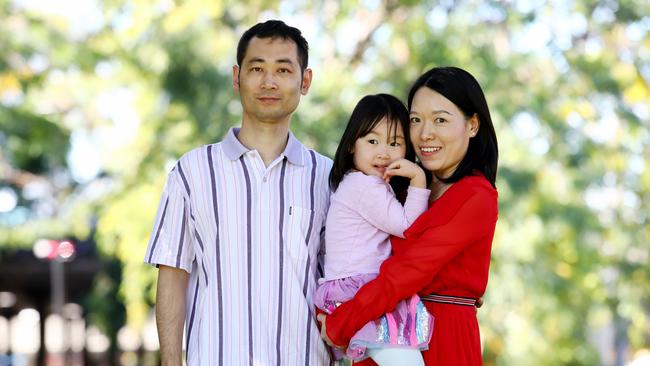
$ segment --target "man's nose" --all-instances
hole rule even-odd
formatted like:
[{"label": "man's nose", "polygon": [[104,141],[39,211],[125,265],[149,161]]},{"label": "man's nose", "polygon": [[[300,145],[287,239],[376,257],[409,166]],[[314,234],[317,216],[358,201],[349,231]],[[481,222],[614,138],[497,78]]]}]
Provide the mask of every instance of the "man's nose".
[{"label": "man's nose", "polygon": [[269,72],[267,72],[263,75],[262,84],[262,88],[267,89],[275,89],[277,88],[277,84],[274,77],[273,73]]}]

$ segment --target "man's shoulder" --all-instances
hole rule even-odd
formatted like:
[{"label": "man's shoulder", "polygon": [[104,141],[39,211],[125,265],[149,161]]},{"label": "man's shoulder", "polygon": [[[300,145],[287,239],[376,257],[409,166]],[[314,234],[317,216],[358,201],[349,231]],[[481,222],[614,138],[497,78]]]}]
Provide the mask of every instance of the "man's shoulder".
[{"label": "man's shoulder", "polygon": [[333,164],[332,159],[320,153],[315,150],[310,148],[304,147],[304,151],[309,158],[307,161],[310,165],[314,163],[317,165],[326,166],[328,173],[331,168]]},{"label": "man's shoulder", "polygon": [[194,164],[198,162],[206,161],[209,159],[209,155],[212,155],[219,152],[221,149],[221,142],[217,142],[215,143],[202,145],[194,148],[188,151],[181,156],[178,160],[181,164]]}]

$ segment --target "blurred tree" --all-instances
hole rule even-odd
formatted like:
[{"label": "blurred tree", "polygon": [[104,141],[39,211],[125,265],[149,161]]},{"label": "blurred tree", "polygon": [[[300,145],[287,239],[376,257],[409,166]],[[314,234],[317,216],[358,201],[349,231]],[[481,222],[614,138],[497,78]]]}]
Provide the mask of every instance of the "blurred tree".
[{"label": "blurred tree", "polygon": [[[257,20],[278,17],[302,29],[311,45],[310,62],[315,77],[311,92],[302,101],[292,123],[293,132],[308,145],[332,156],[353,105],[366,93],[389,92],[404,98],[412,80],[433,65],[459,65],[474,74],[485,89],[499,136],[501,155],[498,181],[501,213],[494,245],[492,272],[485,305],[479,312],[487,365],[563,364],[567,365],[618,364],[632,351],[650,347],[649,222],[650,174],[646,156],[650,156],[650,4],[643,0],[609,1],[370,1],[358,2],[221,1],[111,0],[84,7],[86,23],[21,1],[0,0],[0,82],[0,195],[10,189],[16,197],[16,207],[0,213],[0,249],[30,244],[37,235],[89,235],[89,218],[99,216],[96,239],[104,257],[120,262],[98,280],[95,300],[90,301],[94,322],[117,329],[121,305],[126,309],[126,322],[141,327],[153,305],[156,271],[141,263],[165,176],[178,156],[196,146],[220,140],[229,127],[239,123],[241,107],[230,83],[238,36]],[[21,182],[27,179],[46,183],[49,192],[36,200]],[[47,200],[55,210],[36,209],[38,200]],[[116,293],[115,306],[98,300]]]}]

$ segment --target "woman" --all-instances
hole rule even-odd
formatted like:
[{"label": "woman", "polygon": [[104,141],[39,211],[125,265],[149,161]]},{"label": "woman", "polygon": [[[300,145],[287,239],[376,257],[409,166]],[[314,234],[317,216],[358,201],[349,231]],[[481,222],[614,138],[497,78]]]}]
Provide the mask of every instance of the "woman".
[{"label": "woman", "polygon": [[[422,353],[426,365],[481,365],[480,337],[475,306],[480,306],[480,299],[486,289],[492,241],[498,213],[495,181],[498,156],[497,141],[486,100],[479,84],[470,73],[455,67],[438,67],[428,71],[418,78],[409,93],[408,104],[410,111],[410,136],[422,166],[430,175],[430,206],[404,234],[405,239],[392,237],[393,255],[382,264],[379,276],[361,288],[353,299],[341,305],[330,315],[319,314],[323,337],[330,344],[339,347],[346,347],[351,336],[366,323],[393,309],[397,302],[417,293],[435,319],[433,335],[428,350]],[[360,364],[372,364],[371,360]]]}]

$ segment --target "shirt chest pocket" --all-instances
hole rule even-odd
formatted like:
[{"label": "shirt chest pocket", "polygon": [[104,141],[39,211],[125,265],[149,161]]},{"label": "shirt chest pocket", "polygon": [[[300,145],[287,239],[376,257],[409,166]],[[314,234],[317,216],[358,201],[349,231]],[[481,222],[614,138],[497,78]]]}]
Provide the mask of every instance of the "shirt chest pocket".
[{"label": "shirt chest pocket", "polygon": [[323,216],[320,212],[307,208],[296,206],[290,206],[287,215],[286,237],[284,238],[285,248],[293,261],[304,262],[308,257],[313,257],[318,251],[320,243],[320,231],[323,225]]}]

